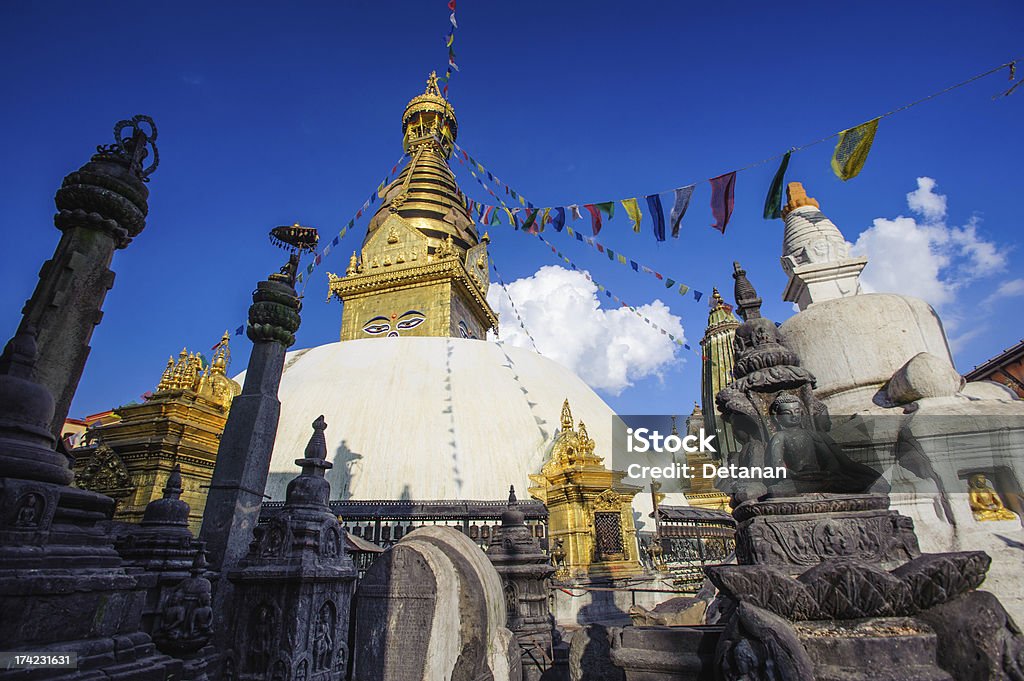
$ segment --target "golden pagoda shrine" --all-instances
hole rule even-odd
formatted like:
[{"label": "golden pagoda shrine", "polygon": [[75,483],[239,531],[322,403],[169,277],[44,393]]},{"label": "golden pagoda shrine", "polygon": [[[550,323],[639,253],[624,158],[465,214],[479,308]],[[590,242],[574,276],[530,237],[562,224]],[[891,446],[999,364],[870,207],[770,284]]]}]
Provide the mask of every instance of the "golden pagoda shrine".
[{"label": "golden pagoda shrine", "polygon": [[569,402],[564,400],[561,415],[561,428],[552,446],[550,457],[539,474],[529,476],[534,485],[528,492],[547,506],[549,544],[558,555],[559,571],[569,577],[626,577],[641,574],[642,568],[639,560],[632,506],[633,497],[640,491],[639,487],[620,483],[626,473],[605,468],[601,457],[594,455],[595,443],[589,438],[583,421],[575,429]]},{"label": "golden pagoda shrine", "polygon": [[447,163],[457,136],[457,121],[451,104],[439,94],[436,74],[431,73],[425,93],[410,100],[402,117],[403,147],[410,160],[397,179],[379,193],[384,202],[370,221],[360,252],[353,253],[344,277],[329,273],[329,295],[343,302],[341,341],[378,337],[415,336],[452,337],[484,339],[488,330],[497,328],[497,316],[485,300],[489,283],[488,236],[478,237],[475,224],[465,206],[466,202]]},{"label": "golden pagoda shrine", "polygon": [[[685,481],[684,496],[690,506],[711,510],[730,512],[729,496],[715,488],[714,479],[706,478],[701,475],[697,475]],[[695,403],[693,411],[686,421],[687,435],[698,435],[702,428],[707,433],[708,429],[701,407]],[[693,471],[702,471],[704,464],[717,464],[706,452],[686,452],[686,462]],[[677,429],[673,420],[673,426],[672,433],[678,435]]]},{"label": "golden pagoda shrine", "polygon": [[225,332],[209,364],[205,368],[199,355],[183,349],[177,359],[169,358],[156,390],[140,404],[126,405],[113,410],[120,420],[90,428],[85,435],[85,445],[72,451],[75,462],[75,486],[112,496],[117,502],[114,519],[139,523],[148,503],[163,496],[162,488],[175,465],[180,465],[184,491],[181,498],[191,506],[189,520],[191,529],[198,533],[206,500],[206,487],[211,481],[220,439],[233,398],[241,392],[241,386],[225,374],[230,359],[229,334]]},{"label": "golden pagoda shrine", "polygon": [[724,462],[728,462],[732,454],[739,453],[740,447],[733,434],[731,427],[723,421],[715,403],[715,395],[733,380],[732,371],[734,364],[734,344],[735,332],[740,323],[733,314],[732,307],[724,302],[716,287],[709,302],[710,307],[706,331],[700,342],[702,350],[701,391],[702,414],[705,432],[715,434],[715,440],[719,445],[719,458]]}]

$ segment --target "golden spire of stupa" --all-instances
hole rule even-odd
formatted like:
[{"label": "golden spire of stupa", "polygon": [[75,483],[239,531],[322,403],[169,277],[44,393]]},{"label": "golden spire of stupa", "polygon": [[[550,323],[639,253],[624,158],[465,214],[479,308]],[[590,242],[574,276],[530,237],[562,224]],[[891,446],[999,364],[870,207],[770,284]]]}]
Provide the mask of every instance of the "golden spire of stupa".
[{"label": "golden spire of stupa", "polygon": [[438,88],[436,73],[430,73],[424,93],[409,101],[402,116],[403,148],[412,158],[396,179],[383,191],[381,204],[368,226],[364,246],[391,214],[399,215],[432,240],[431,246],[435,247],[450,234],[461,255],[480,242],[475,224],[464,205],[464,198],[447,163],[453,150],[458,128],[455,112],[450,103],[442,97]]}]

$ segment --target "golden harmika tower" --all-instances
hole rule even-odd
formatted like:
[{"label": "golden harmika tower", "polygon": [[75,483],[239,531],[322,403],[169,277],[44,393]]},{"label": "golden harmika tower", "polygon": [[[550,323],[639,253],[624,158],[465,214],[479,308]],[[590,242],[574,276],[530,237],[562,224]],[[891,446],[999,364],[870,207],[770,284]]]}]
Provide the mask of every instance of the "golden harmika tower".
[{"label": "golden harmika tower", "polygon": [[340,340],[403,336],[434,336],[484,339],[488,329],[497,329],[497,317],[486,301],[489,273],[486,233],[481,241],[447,162],[458,132],[454,110],[438,91],[436,74],[431,73],[425,93],[409,101],[403,116],[403,147],[411,159],[398,178],[381,193],[382,205],[370,221],[360,254],[353,253],[344,277],[329,273],[329,298],[336,296],[343,304]]},{"label": "golden harmika tower", "polygon": [[229,334],[225,332],[208,366],[203,368],[199,355],[183,349],[177,360],[170,357],[156,390],[141,403],[116,408],[120,420],[86,431],[87,445],[73,450],[76,486],[109,495],[117,500],[114,519],[139,523],[148,503],[163,496],[162,489],[175,465],[180,465],[184,491],[181,498],[190,505],[189,523],[192,530],[198,532],[216,459],[219,443],[233,398],[240,393],[240,385],[225,375],[230,356],[228,344]]},{"label": "golden harmika tower", "polygon": [[549,542],[560,543],[565,558],[559,568],[572,577],[611,577],[631,576],[641,573],[632,508],[632,499],[641,488],[621,483],[626,473],[605,468],[601,457],[594,455],[595,443],[589,438],[583,421],[575,430],[569,404],[567,399],[562,406],[560,431],[553,444],[550,459],[543,465],[541,473],[529,476],[534,485],[528,490],[531,495],[546,505],[549,513]]}]

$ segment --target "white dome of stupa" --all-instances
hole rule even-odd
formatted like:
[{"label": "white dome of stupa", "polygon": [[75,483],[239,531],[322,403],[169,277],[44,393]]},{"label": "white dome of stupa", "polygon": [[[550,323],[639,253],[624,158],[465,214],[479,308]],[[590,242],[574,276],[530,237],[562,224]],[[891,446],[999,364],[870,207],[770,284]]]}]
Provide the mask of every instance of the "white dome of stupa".
[{"label": "white dome of stupa", "polygon": [[489,341],[434,337],[397,337],[346,341],[288,352],[279,392],[281,414],[266,492],[274,501],[283,500],[287,483],[296,475],[295,459],[300,458],[312,431],[311,424],[321,413],[325,416],[328,452],[334,468],[327,472],[334,499],[412,499],[417,500],[504,499],[511,484],[525,499],[529,474],[539,472],[557,430],[563,401],[568,398],[576,421],[583,420],[596,444],[596,453],[610,466],[613,411],[591,388],[566,367],[531,351]]}]

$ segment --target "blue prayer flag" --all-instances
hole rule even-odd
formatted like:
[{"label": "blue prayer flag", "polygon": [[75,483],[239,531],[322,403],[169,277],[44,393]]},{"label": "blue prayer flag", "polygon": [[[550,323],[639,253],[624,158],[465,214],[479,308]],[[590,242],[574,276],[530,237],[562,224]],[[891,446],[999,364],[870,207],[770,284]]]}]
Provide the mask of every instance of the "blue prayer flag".
[{"label": "blue prayer flag", "polygon": [[653,222],[653,229],[656,240],[660,242],[666,240],[665,231],[665,219],[661,200],[659,194],[654,194],[646,196]]},{"label": "blue prayer flag", "polygon": [[675,190],[675,201],[670,216],[670,225],[673,238],[678,238],[679,234],[681,221],[688,207],[694,188],[694,184],[686,187],[680,188]]}]

